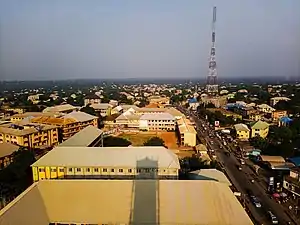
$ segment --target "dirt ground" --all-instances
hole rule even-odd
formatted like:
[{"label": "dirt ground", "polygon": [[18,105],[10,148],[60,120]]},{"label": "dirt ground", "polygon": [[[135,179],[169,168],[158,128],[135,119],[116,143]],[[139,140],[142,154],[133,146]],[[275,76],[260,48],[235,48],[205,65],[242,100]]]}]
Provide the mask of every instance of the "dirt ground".
[{"label": "dirt ground", "polygon": [[157,137],[155,136],[162,138],[164,141],[166,146],[170,149],[178,149],[177,140],[175,133],[176,132],[140,132],[136,133],[123,133],[117,136],[123,138],[124,138],[130,141],[131,142],[133,146],[143,146],[143,143],[152,137]]}]

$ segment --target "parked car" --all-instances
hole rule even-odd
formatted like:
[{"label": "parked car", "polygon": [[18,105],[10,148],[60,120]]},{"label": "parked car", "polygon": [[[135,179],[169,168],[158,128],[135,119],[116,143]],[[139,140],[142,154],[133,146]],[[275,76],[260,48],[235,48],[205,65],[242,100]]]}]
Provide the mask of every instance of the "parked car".
[{"label": "parked car", "polygon": [[256,208],[261,208],[261,204],[256,196],[252,195],[253,196],[250,196],[251,201]]},{"label": "parked car", "polygon": [[245,165],[245,161],[242,159],[240,159],[240,163],[243,165]]},{"label": "parked car", "polygon": [[279,223],[277,217],[270,211],[267,212],[272,222],[272,224],[278,224]]}]

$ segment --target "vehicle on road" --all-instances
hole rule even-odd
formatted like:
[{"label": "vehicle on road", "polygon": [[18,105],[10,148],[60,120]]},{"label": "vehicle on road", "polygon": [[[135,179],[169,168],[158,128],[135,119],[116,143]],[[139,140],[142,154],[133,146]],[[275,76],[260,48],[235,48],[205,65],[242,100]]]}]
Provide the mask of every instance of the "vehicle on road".
[{"label": "vehicle on road", "polygon": [[277,217],[270,211],[267,212],[271,220],[272,224],[278,224],[279,223]]},{"label": "vehicle on road", "polygon": [[239,171],[242,171],[242,169],[241,165],[237,164],[236,166]]},{"label": "vehicle on road", "polygon": [[250,196],[251,201],[256,208],[261,208],[261,204],[256,196],[252,195],[253,196]]},{"label": "vehicle on road", "polygon": [[242,159],[238,160],[240,161],[241,165],[245,165],[245,161]]},{"label": "vehicle on road", "polygon": [[230,134],[230,130],[226,129],[224,129],[220,131],[222,132],[220,133],[225,134]]}]

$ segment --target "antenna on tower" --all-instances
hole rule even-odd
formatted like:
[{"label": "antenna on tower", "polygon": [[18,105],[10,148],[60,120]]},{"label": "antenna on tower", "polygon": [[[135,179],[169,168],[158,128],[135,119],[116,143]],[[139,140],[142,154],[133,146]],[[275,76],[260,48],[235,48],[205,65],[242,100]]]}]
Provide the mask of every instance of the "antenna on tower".
[{"label": "antenna on tower", "polygon": [[212,33],[212,42],[210,54],[209,65],[209,70],[207,79],[207,83],[206,88],[208,93],[211,94],[217,94],[218,92],[217,75],[217,71],[216,56],[215,58],[216,53],[216,49],[215,45],[216,39],[215,25],[216,21],[216,15],[217,11],[215,5],[213,8]]}]

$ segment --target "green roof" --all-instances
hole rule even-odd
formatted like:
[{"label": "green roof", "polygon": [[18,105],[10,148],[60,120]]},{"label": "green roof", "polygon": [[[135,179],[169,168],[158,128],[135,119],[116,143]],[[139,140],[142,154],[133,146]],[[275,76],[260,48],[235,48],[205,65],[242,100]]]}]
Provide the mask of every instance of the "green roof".
[{"label": "green roof", "polygon": [[254,129],[259,129],[260,130],[265,129],[270,126],[269,125],[269,124],[265,122],[261,121],[257,121],[256,123],[252,124],[251,123],[251,128]]}]

